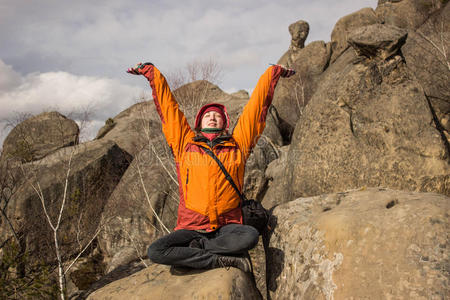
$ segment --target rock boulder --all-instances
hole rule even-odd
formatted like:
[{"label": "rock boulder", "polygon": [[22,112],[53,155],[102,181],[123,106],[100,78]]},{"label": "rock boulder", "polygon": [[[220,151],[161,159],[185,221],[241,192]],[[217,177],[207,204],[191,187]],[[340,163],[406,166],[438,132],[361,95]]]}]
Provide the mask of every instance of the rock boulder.
[{"label": "rock boulder", "polygon": [[45,112],[25,120],[12,129],[3,144],[3,148],[2,159],[13,157],[26,162],[40,159],[49,154],[61,148],[74,145],[78,143],[79,133],[78,125],[74,121],[69,119],[57,112]]},{"label": "rock boulder", "polygon": [[309,198],[301,198],[279,206],[274,210],[271,224],[274,229],[270,236],[268,270],[269,276],[268,280],[271,299],[367,299],[375,297],[381,299],[445,299],[450,291],[448,283],[448,262],[450,242],[448,235],[450,207],[450,198],[440,194],[406,192],[381,189],[365,189],[325,195]]},{"label": "rock boulder", "polygon": [[330,54],[330,48],[322,41],[315,41],[302,48],[295,50],[290,49],[287,53],[289,59],[283,64],[283,58],[278,62],[296,70],[296,74],[289,78],[281,78],[278,83],[273,98],[273,105],[276,109],[276,114],[272,113],[277,117],[278,128],[284,140],[290,141],[291,136],[294,128],[303,111],[304,106],[309,102],[316,88],[320,76],[328,65]]},{"label": "rock boulder", "polygon": [[381,23],[392,25],[410,30],[414,30],[423,24],[427,18],[437,10],[444,6],[447,1],[435,0],[422,1],[412,0],[379,0],[376,10],[376,14]]},{"label": "rock boulder", "polygon": [[438,120],[446,131],[450,133],[450,89],[449,85],[450,79],[450,64],[447,53],[450,46],[450,5],[446,5],[445,7],[433,15],[421,26],[415,31],[409,31],[407,39],[402,51],[408,66],[423,88],[429,99],[432,107],[436,114]]},{"label": "rock boulder", "polygon": [[150,299],[154,300],[165,299],[204,299],[241,300],[261,299],[261,296],[253,284],[250,276],[235,268],[225,269],[224,268],[209,270],[188,271],[184,274],[179,276],[171,274],[170,267],[161,265],[151,265],[151,266],[130,276],[114,282],[92,293],[87,299],[91,300],[136,299]]},{"label": "rock boulder", "polygon": [[378,20],[374,10],[371,8],[363,8],[363,9],[343,17],[336,23],[331,34],[331,43],[332,47],[331,62],[332,63],[349,47],[348,42],[348,34],[352,31],[360,27],[364,26],[378,23]]},{"label": "rock boulder", "polygon": [[[32,259],[43,261],[54,261],[55,257],[53,242],[53,235],[44,212],[41,202],[44,201],[47,212],[55,227],[63,198],[65,202],[58,234],[62,259],[65,261],[74,258],[81,250],[95,235],[96,231],[104,220],[102,216],[103,209],[109,196],[112,192],[127,168],[131,157],[111,141],[94,141],[70,147],[65,147],[39,160],[24,164],[18,170],[22,176],[22,181],[17,183],[18,187],[8,204],[7,214],[12,219],[14,228],[19,229],[27,251]],[[90,249],[83,254],[87,255],[95,246],[91,245]],[[2,231],[8,233],[8,228]],[[7,226],[3,222],[2,227]]]},{"label": "rock boulder", "polygon": [[421,85],[411,75],[401,56],[396,55],[386,60],[356,56],[353,49],[348,49],[338,60],[327,69],[312,99],[305,109],[301,120],[297,123],[288,156],[289,163],[285,175],[287,181],[285,199],[294,199],[301,196],[311,196],[365,186],[377,186],[420,191],[431,191],[450,195],[450,170],[447,151],[439,131],[435,128],[430,110]]}]

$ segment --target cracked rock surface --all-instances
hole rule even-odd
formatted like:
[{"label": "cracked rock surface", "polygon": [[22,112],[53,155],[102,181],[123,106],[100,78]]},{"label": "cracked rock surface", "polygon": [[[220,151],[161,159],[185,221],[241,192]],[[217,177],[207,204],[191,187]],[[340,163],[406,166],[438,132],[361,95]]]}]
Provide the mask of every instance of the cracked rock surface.
[{"label": "cracked rock surface", "polygon": [[268,270],[268,287],[270,299],[369,299],[375,297],[381,299],[444,299],[449,292],[448,280],[449,272],[448,250],[450,246],[448,236],[450,205],[450,198],[440,194],[407,192],[376,188],[371,188],[298,199],[279,206],[275,209],[271,220],[273,231],[270,236]]}]

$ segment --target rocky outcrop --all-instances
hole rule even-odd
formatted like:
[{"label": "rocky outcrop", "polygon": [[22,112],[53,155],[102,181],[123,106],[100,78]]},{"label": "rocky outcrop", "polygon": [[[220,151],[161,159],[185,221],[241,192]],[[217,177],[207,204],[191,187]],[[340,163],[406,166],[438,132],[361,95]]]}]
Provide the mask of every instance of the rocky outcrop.
[{"label": "rocky outcrop", "polygon": [[266,191],[263,198],[261,202],[265,208],[269,209],[279,204],[289,201],[288,198],[285,198],[285,188],[286,184],[285,175],[286,169],[288,165],[287,157],[288,157],[289,146],[285,146],[278,149],[278,153],[279,157],[271,162],[267,167],[265,173],[265,177],[267,181],[267,186]]},{"label": "rocky outcrop", "polygon": [[331,34],[331,49],[332,47],[331,63],[335,62],[335,61],[349,46],[347,41],[349,33],[354,30],[364,26],[378,23],[378,20],[374,10],[371,8],[364,8],[356,12],[348,15],[339,19],[335,25]]},{"label": "rocky outcrop", "polygon": [[426,21],[429,16],[446,4],[447,1],[435,0],[424,1],[410,0],[379,0],[376,10],[376,14],[381,23],[387,24],[406,29],[413,30],[422,25]]},{"label": "rocky outcrop", "polygon": [[[291,44],[287,52],[279,59],[278,63],[292,69],[296,70],[296,74],[290,78],[280,80],[275,90],[272,103],[273,105],[269,115],[265,133],[273,142],[280,146],[290,142],[291,135],[296,123],[301,115],[303,108],[309,101],[316,87],[319,76],[325,69],[328,65],[331,52],[329,46],[322,41],[312,42],[305,47],[304,43],[307,37],[309,30],[309,26],[307,22],[303,21],[298,21],[288,26],[292,37]],[[281,139],[277,138],[280,133]]]},{"label": "rocky outcrop", "polygon": [[[8,215],[13,216],[18,228],[24,228],[27,244],[27,249],[32,254],[43,259],[54,257],[52,245],[52,234],[37,192],[41,190],[48,214],[55,223],[65,194],[66,201],[63,213],[60,231],[64,237],[61,247],[62,251],[69,257],[80,250],[78,243],[69,243],[69,241],[77,241],[82,244],[86,243],[93,235],[99,224],[104,206],[114,188],[127,168],[131,157],[115,144],[109,141],[94,141],[71,147],[66,147],[37,161],[23,165],[24,180],[8,205]],[[67,177],[67,190],[65,191],[66,179]]]},{"label": "rocky outcrop", "polygon": [[[297,51],[289,50],[290,59],[286,66],[296,70],[296,74],[290,78],[280,80],[275,90],[273,101],[273,105],[276,110],[276,115],[278,119],[278,128],[282,135],[284,140],[289,141],[296,124],[302,113],[304,107],[310,100],[316,88],[320,76],[328,65],[330,54],[329,46],[322,41],[316,41]],[[272,124],[268,124],[269,129]]]},{"label": "rocky outcrop", "polygon": [[[35,161],[19,166],[15,165],[7,171],[18,176],[21,180],[14,182],[13,192],[10,198],[4,198],[6,194],[2,194],[2,205],[6,205],[6,210],[2,211],[2,220],[0,230],[1,241],[6,241],[12,234],[11,227],[16,231],[17,239],[21,246],[21,251],[27,252],[27,258],[30,263],[39,262],[49,264],[55,263],[56,257],[52,230],[46,215],[47,212],[53,226],[57,225],[58,216],[64,199],[64,204],[58,228],[59,249],[62,261],[67,262],[65,269],[79,253],[83,252],[83,258],[66,274],[70,293],[70,279],[79,285],[76,289],[84,288],[101,277],[104,271],[101,262],[101,256],[91,255],[96,247],[96,232],[107,220],[102,217],[103,209],[111,193],[128,166],[131,156],[111,141],[94,141],[70,147],[66,147]],[[2,181],[2,193],[7,191]],[[5,222],[7,215],[12,226]],[[88,274],[82,272],[90,270]],[[45,203],[45,209],[41,203]]]},{"label": "rocky outcrop", "polygon": [[[355,50],[351,47],[340,58],[325,71],[319,86],[296,127],[287,160],[296,163],[289,164],[286,173],[285,197],[291,199],[301,196],[310,196],[366,186],[379,186],[420,191],[432,191],[449,195],[450,168],[445,144],[433,123],[433,118],[421,85],[410,73],[405,63],[400,55],[394,55],[384,60],[382,55],[370,58],[355,55]],[[365,42],[357,48],[371,48],[375,43]],[[393,53],[390,47],[374,51],[380,53]],[[380,43],[377,37],[373,37],[381,45],[393,45],[390,37],[386,43]]]},{"label": "rocky outcrop", "polygon": [[381,189],[367,189],[300,199],[281,205],[274,210],[271,224],[275,231],[271,232],[268,257],[269,289],[271,299],[367,299],[373,297],[383,299],[444,299],[450,292],[448,284],[448,259],[450,243],[448,236],[450,205],[450,198],[439,194],[406,192]]},{"label": "rocky outcrop", "polygon": [[105,226],[98,239],[99,247],[103,254],[103,260],[106,265],[105,272],[108,273],[113,270],[132,261],[147,256],[146,251],[151,242],[168,231],[172,231],[176,223],[178,200],[178,187],[175,183],[177,179],[172,160],[172,156],[169,149],[163,145],[164,141],[155,139],[152,143],[152,149],[145,149],[136,155],[134,159],[109,198],[104,210],[103,216],[110,220]]},{"label": "rocky outcrop", "polygon": [[445,7],[433,15],[422,25],[415,31],[410,31],[404,47],[402,47],[402,52],[408,67],[420,83],[425,92],[436,115],[437,120],[446,132],[446,138],[449,138],[448,132],[450,132],[450,89],[449,85],[450,79],[450,65],[448,55],[448,50],[450,42],[450,5],[446,5]]},{"label": "rocky outcrop", "polygon": [[134,156],[148,145],[148,140],[160,136],[161,130],[161,126],[154,105],[151,101],[146,101],[144,102],[136,103],[113,118],[108,119],[98,133],[96,139],[108,140],[112,141],[127,152]]},{"label": "rocky outcrop", "polygon": [[78,143],[79,131],[78,125],[74,121],[69,119],[57,112],[45,112],[25,120],[12,129],[6,138],[3,144],[3,148],[2,159],[6,159],[12,157],[27,162],[40,159],[49,154],[61,148],[74,145]]},{"label": "rocky outcrop", "polygon": [[160,265],[153,265],[145,269],[128,277],[112,283],[92,293],[87,299],[91,300],[112,299],[152,299],[156,300],[161,299],[213,299],[234,300],[261,299],[259,292],[254,286],[249,275],[244,273],[240,270],[234,268],[226,269],[223,268],[210,270],[186,271],[185,274],[179,276],[170,274],[169,267]]},{"label": "rocky outcrop", "polygon": [[357,55],[375,59],[387,60],[398,53],[401,47],[405,42],[407,35],[406,31],[394,26],[378,24],[374,24],[372,25],[364,26],[353,31],[351,33],[348,39],[348,44],[356,51]]},{"label": "rocky outcrop", "polygon": [[[278,62],[298,71],[294,77],[280,79],[267,118],[267,125],[247,163],[244,191],[247,197],[259,200],[272,212],[270,230],[250,252],[254,267],[255,281],[238,269],[193,270],[177,275],[171,274],[168,267],[151,264],[145,255],[148,245],[175,226],[178,201],[178,190],[172,156],[162,135],[159,117],[151,101],[138,103],[105,122],[95,141],[75,146],[78,142],[78,128],[75,123],[56,113],[45,114],[19,124],[6,140],[0,165],[1,203],[8,205],[0,220],[0,242],[16,240],[32,259],[55,265],[52,236],[39,197],[40,189],[51,219],[56,221],[64,191],[66,174],[70,167],[64,212],[58,235],[66,267],[91,237],[96,237],[66,275],[66,287],[69,298],[84,299],[90,294],[90,299],[262,299],[256,287],[268,299],[348,299],[352,298],[441,299],[450,293],[448,285],[450,167],[448,82],[450,71],[447,58],[449,23],[449,7],[446,1],[380,0],[376,11],[366,8],[340,19],[334,28],[330,43],[317,41],[304,45],[310,26],[304,21],[294,22],[289,28],[292,39],[288,50]],[[182,86],[174,92],[191,125],[199,107],[209,101],[226,105],[231,118],[230,132],[249,98],[245,91],[227,94],[214,84],[201,80]],[[10,225],[18,230],[15,236],[11,234]],[[421,193],[417,191],[437,192],[441,194]]]}]

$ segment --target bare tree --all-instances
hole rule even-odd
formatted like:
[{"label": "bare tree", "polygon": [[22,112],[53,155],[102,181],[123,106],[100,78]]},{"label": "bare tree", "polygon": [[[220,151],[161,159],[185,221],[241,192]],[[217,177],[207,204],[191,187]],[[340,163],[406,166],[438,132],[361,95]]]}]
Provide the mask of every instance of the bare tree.
[{"label": "bare tree", "polygon": [[198,80],[205,80],[210,82],[214,84],[219,84],[222,78],[223,74],[223,69],[221,65],[215,59],[211,58],[204,60],[195,60],[189,63],[183,68],[179,68],[169,72],[166,74],[166,78],[173,92],[174,91],[184,85]]},{"label": "bare tree", "polygon": [[222,67],[213,57],[206,60],[196,60],[190,63],[188,63],[184,69],[178,69],[167,74],[166,78],[182,110],[188,119],[193,117],[200,107],[208,102],[211,95],[213,85],[219,84],[222,77],[223,71]]},{"label": "bare tree", "polygon": [[[51,228],[57,265],[59,290],[61,299],[65,299],[65,277],[66,275],[74,264],[87,249],[96,238],[102,229],[102,221],[100,224],[90,237],[84,239],[84,243],[81,242],[80,233],[81,213],[78,222],[78,229],[76,232],[77,242],[79,246],[78,252],[66,266],[62,254],[61,241],[61,237],[63,213],[67,210],[67,202],[69,197],[68,192],[69,181],[72,169],[72,160],[75,152],[75,148],[72,148],[66,163],[63,191],[60,201],[55,201],[55,199],[46,199],[38,178],[35,173],[31,178],[27,174],[31,174],[30,170],[25,170],[22,165],[23,176],[27,178],[27,181],[39,198],[44,215],[49,227]],[[51,213],[48,209],[49,202],[59,202],[60,206],[55,215]]]},{"label": "bare tree", "polygon": [[79,140],[80,142],[84,142],[88,140],[89,138],[89,134],[88,130],[93,118],[94,118],[95,114],[93,107],[89,104],[88,105],[79,107],[66,114],[67,117],[73,120],[78,124],[80,133],[79,134]]}]

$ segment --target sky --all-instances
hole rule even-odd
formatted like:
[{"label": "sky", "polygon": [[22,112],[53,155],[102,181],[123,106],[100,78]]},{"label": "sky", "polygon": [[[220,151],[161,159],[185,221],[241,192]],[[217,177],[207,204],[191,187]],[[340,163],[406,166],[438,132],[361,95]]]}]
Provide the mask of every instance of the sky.
[{"label": "sky", "polygon": [[290,43],[289,25],[299,20],[308,21],[311,30],[305,44],[318,40],[329,42],[334,25],[342,17],[365,7],[376,8],[378,0],[279,0],[275,1],[257,0],[186,0],[182,1],[158,0],[98,0],[94,1],[40,0],[0,0],[0,146],[11,128],[4,126],[24,114],[33,114],[56,110],[77,120],[81,112],[89,112],[89,123],[83,127],[82,139],[92,139],[105,121],[137,102],[142,95],[152,95],[148,83],[144,78],[127,74],[125,69],[139,62],[153,62],[165,75],[184,68],[189,63],[211,59],[218,63],[222,71],[219,86],[224,91],[252,90],[259,77],[271,63],[276,63],[288,48]]}]

